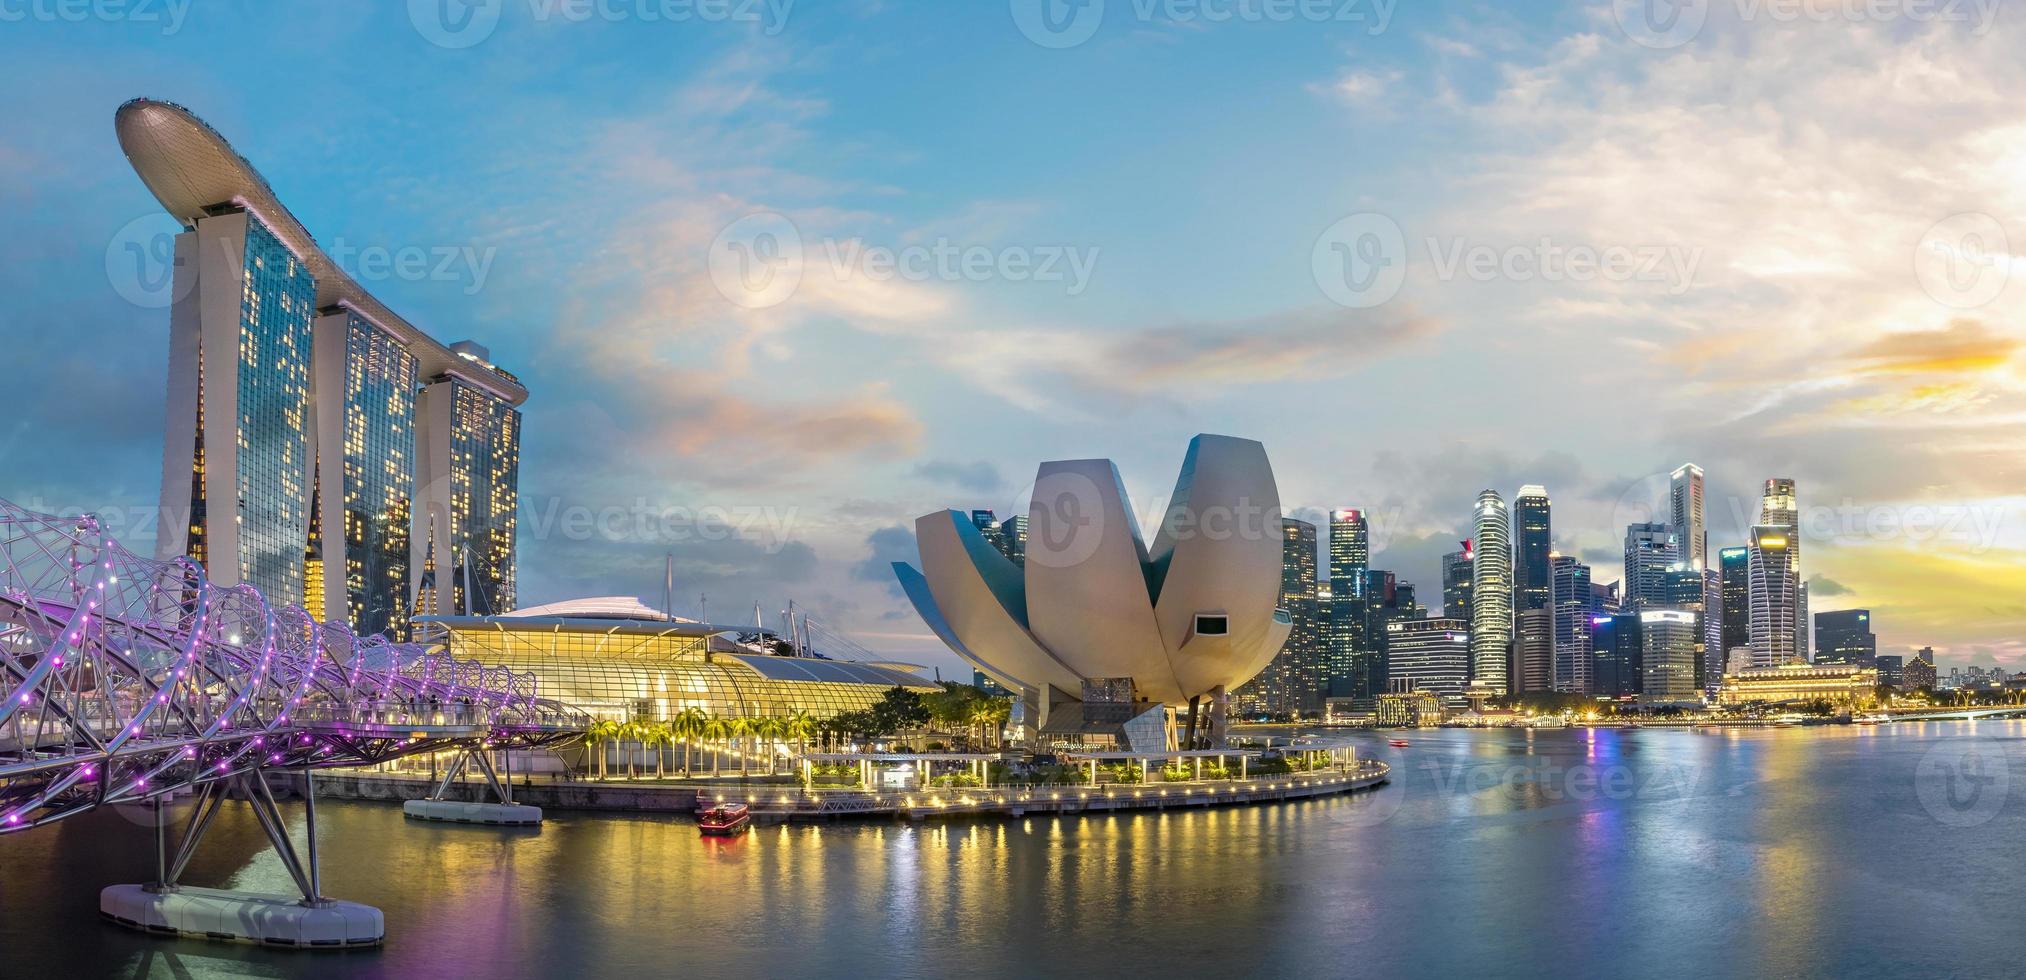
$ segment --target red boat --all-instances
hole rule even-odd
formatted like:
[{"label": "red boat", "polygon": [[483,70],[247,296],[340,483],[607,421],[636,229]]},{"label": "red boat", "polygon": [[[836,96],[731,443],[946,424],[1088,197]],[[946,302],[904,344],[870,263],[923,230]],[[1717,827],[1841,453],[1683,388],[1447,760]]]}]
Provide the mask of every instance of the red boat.
[{"label": "red boat", "polygon": [[1400,748],[1405,748],[1409,746],[1409,742],[1404,739],[1391,739],[1387,742],[1391,747]]},{"label": "red boat", "polygon": [[705,836],[731,837],[744,833],[750,829],[751,819],[747,805],[738,803],[724,803],[698,811],[699,832]]}]

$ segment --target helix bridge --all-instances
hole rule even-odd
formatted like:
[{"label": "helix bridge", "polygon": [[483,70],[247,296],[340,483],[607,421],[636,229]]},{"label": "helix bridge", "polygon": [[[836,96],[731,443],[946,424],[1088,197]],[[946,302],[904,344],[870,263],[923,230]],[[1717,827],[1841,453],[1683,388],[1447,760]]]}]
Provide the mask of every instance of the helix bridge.
[{"label": "helix bridge", "polygon": [[[318,622],[298,605],[276,608],[252,586],[219,587],[190,559],[156,560],[137,556],[113,541],[96,518],[42,515],[0,500],[0,833],[23,831],[112,804],[154,805],[161,862],[155,887],[170,889],[221,801],[229,796],[249,800],[309,903],[317,903],[313,826],[309,862],[294,855],[270,786],[270,774],[301,779],[309,788],[313,821],[314,770],[373,764],[408,755],[449,750],[460,752],[458,770],[473,760],[503,798],[510,798],[486,757],[489,751],[539,748],[573,738],[590,720],[568,705],[540,697],[534,675],[456,659],[428,647],[356,635],[344,624]],[[199,801],[172,862],[161,815],[163,801],[194,794]]]}]

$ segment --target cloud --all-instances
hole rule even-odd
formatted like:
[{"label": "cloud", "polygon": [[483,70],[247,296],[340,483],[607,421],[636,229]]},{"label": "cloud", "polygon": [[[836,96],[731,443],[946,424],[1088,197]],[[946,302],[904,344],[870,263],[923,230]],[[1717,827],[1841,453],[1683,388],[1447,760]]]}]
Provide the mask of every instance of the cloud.
[{"label": "cloud", "polygon": [[852,576],[858,580],[879,583],[885,586],[891,595],[898,597],[904,594],[892,569],[893,562],[919,563],[919,554],[915,533],[908,527],[892,526],[875,530],[867,538],[865,544],[870,550],[871,556],[853,565]]},{"label": "cloud", "polygon": [[1964,374],[1984,372],[2006,364],[2026,342],[2017,337],[2000,334],[1977,320],[1957,318],[1941,329],[1890,333],[1871,340],[1847,355],[1846,359],[1857,363],[1862,372],[1897,374]]},{"label": "cloud", "polygon": [[1808,585],[1810,596],[1814,598],[1824,598],[1850,595],[1852,590],[1832,579],[1821,576],[1814,576],[1808,579]]},{"label": "cloud", "polygon": [[989,493],[1003,488],[1005,481],[998,468],[988,461],[961,463],[944,460],[929,460],[916,465],[914,471],[915,475],[973,493]]}]

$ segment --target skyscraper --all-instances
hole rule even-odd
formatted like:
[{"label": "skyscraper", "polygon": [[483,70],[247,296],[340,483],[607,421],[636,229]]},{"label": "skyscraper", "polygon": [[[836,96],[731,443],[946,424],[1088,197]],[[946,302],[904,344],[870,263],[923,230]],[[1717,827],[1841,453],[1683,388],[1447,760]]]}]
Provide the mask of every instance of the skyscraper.
[{"label": "skyscraper", "polygon": [[1875,635],[1871,632],[1870,613],[1865,609],[1852,609],[1815,614],[1815,663],[1832,663],[1851,664],[1868,667],[1874,666],[1877,659]]},{"label": "skyscraper", "polygon": [[1464,539],[1461,550],[1446,554],[1443,559],[1443,615],[1450,618],[1459,618],[1467,622],[1472,621],[1471,594],[1474,557],[1472,542]]},{"label": "skyscraper", "polygon": [[1376,642],[1369,632],[1369,601],[1366,594],[1369,581],[1369,530],[1363,512],[1345,507],[1332,512],[1328,547],[1332,598],[1324,636],[1326,666],[1324,680],[1329,696],[1360,698],[1377,694],[1372,688],[1370,651]]},{"label": "skyscraper", "polygon": [[158,557],[192,556],[218,585],[253,584],[275,605],[302,603],[317,618],[404,639],[414,612],[456,607],[434,598],[435,588],[461,589],[466,578],[484,591],[480,612],[512,609],[520,404],[528,395],[517,379],[493,365],[476,344],[443,345],[386,307],[344,271],[276,197],[269,183],[212,128],[178,105],[138,98],[121,106],[114,119],[118,140],[138,175],[184,230],[175,240]]},{"label": "skyscraper", "polygon": [[1879,654],[1875,657],[1875,661],[1879,683],[1897,688],[1903,687],[1904,679],[1904,658],[1900,655]]},{"label": "skyscraper", "polygon": [[1520,612],[1547,608],[1549,604],[1552,544],[1550,500],[1545,489],[1537,484],[1521,487],[1513,506],[1513,516],[1515,543],[1514,564],[1515,610]]},{"label": "skyscraper", "polygon": [[1001,522],[1001,534],[1006,546],[1006,555],[1015,565],[1024,567],[1028,525],[1028,515],[1018,514],[1010,517]]},{"label": "skyscraper", "polygon": [[1551,605],[1553,616],[1554,666],[1554,690],[1566,693],[1588,694],[1591,690],[1592,667],[1589,641],[1593,602],[1590,567],[1572,556],[1556,555],[1551,560],[1552,573]]},{"label": "skyscraper", "polygon": [[1751,604],[1750,599],[1750,548],[1726,548],[1719,551],[1718,564],[1721,613],[1721,662],[1727,671],[1736,652],[1750,647]]},{"label": "skyscraper", "polygon": [[1628,524],[1624,544],[1624,576],[1621,582],[1621,601],[1626,609],[1631,610],[1650,605],[1664,605],[1669,603],[1666,573],[1681,561],[1677,538],[1671,525],[1655,523]]},{"label": "skyscraper", "polygon": [[1908,691],[1934,688],[1938,680],[1934,652],[1931,647],[1923,647],[1913,659],[1906,663],[1902,669],[1902,689]]},{"label": "skyscraper", "polygon": [[1795,635],[1791,644],[1794,659],[1808,661],[1810,652],[1806,583],[1801,557],[1801,532],[1795,480],[1788,478],[1770,478],[1764,484],[1759,525],[1785,527],[1794,586],[1787,601],[1790,606],[1787,616],[1791,619]]},{"label": "skyscraper", "polygon": [[1641,633],[1641,615],[1637,611],[1594,615],[1591,620],[1593,661],[1593,695],[1620,700],[1637,699],[1643,688],[1643,647]]},{"label": "skyscraper", "polygon": [[1387,624],[1389,656],[1389,683],[1396,686],[1409,681],[1415,690],[1432,691],[1452,705],[1462,704],[1472,656],[1469,631],[1465,622],[1452,616],[1421,619],[1398,619]]},{"label": "skyscraper", "polygon": [[1316,564],[1317,546],[1315,525],[1292,518],[1281,519],[1283,545],[1280,605],[1288,611],[1294,624],[1282,649],[1262,672],[1237,693],[1246,706],[1275,715],[1297,714],[1318,709],[1321,704],[1322,664],[1319,625],[1316,618]]},{"label": "skyscraper", "polygon": [[1555,654],[1554,611],[1549,608],[1521,610],[1516,614],[1512,681],[1514,693],[1533,694],[1555,691]]},{"label": "skyscraper", "polygon": [[1701,468],[1692,463],[1686,463],[1672,472],[1670,484],[1670,521],[1676,532],[1681,560],[1698,570],[1707,568],[1707,538],[1704,514],[1704,474]]},{"label": "skyscraper", "polygon": [[1475,557],[1472,572],[1471,685],[1496,696],[1510,692],[1508,662],[1514,631],[1513,608],[1512,548],[1509,513],[1502,496],[1490,488],[1479,493],[1474,518]]},{"label": "skyscraper", "polygon": [[1795,643],[1798,635],[1791,618],[1796,614],[1795,593],[1797,586],[1790,540],[1791,528],[1784,525],[1752,527],[1749,560],[1749,642],[1754,667],[1778,666],[1798,661]]},{"label": "skyscraper", "polygon": [[1697,651],[1700,644],[1699,621],[1695,612],[1685,609],[1649,608],[1639,612],[1642,683],[1639,694],[1642,703],[1681,703],[1699,700],[1703,689],[1696,669]]}]

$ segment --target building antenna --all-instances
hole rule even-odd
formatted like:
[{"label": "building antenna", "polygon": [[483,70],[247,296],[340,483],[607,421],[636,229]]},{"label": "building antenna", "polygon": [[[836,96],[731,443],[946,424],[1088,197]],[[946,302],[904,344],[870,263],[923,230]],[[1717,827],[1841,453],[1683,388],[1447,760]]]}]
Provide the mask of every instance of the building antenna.
[{"label": "building antenna", "polygon": [[665,584],[664,599],[664,613],[667,621],[673,622],[675,618],[673,614],[673,555],[670,551],[666,556]]},{"label": "building antenna", "polygon": [[700,609],[699,619],[700,623],[709,624],[708,609],[708,600],[707,593],[700,593],[699,599]]}]

